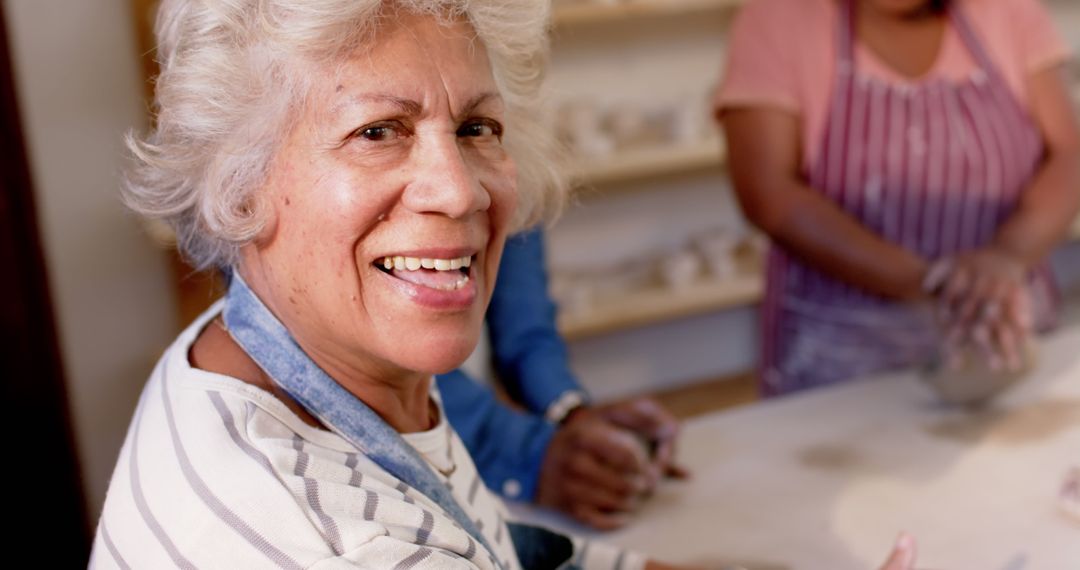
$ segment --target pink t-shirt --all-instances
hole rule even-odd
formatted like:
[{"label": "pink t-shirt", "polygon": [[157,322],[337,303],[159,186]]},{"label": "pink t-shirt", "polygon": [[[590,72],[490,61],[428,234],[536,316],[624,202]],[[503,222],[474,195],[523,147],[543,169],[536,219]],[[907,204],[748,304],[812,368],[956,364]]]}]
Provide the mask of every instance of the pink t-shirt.
[{"label": "pink t-shirt", "polygon": [[[837,0],[751,0],[741,11],[733,25],[729,42],[726,74],[713,102],[717,110],[741,106],[772,106],[797,113],[801,118],[804,167],[812,165],[820,149],[834,80],[839,9]],[[1028,104],[1027,79],[1032,73],[1067,60],[1071,54],[1039,0],[952,0],[965,15],[983,47],[1005,78],[1022,105]],[[856,67],[863,73],[897,84],[914,84],[935,78],[964,79],[976,70],[976,63],[955,29],[949,25],[936,61],[928,73],[914,80],[904,77],[886,65],[856,39]]]}]

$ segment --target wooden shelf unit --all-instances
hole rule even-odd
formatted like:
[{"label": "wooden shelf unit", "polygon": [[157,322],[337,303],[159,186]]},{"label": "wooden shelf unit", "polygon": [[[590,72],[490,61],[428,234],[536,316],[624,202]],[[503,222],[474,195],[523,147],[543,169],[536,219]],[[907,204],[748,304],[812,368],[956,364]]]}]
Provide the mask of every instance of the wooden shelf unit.
[{"label": "wooden shelf unit", "polygon": [[558,321],[559,330],[567,340],[572,341],[669,320],[708,313],[755,303],[760,299],[763,288],[763,275],[759,273],[746,273],[723,281],[703,279],[679,289],[658,287],[631,292],[604,300],[597,300],[590,309],[574,313],[560,314]]},{"label": "wooden shelf unit", "polygon": [[[589,310],[559,315],[558,328],[565,338],[572,341],[681,318],[705,314],[757,303],[761,299],[764,283],[763,270],[745,270],[731,280],[721,281],[703,279],[682,289],[656,288],[630,292],[599,301]],[[1067,240],[1080,242],[1080,216],[1071,227]]]},{"label": "wooden shelf unit", "polygon": [[590,1],[579,0],[576,2],[559,4],[555,6],[553,20],[555,25],[560,26],[608,22],[633,18],[652,16],[665,16],[734,8],[739,6],[746,0],[594,0]]},{"label": "wooden shelf unit", "polygon": [[584,162],[575,169],[576,178],[579,186],[590,186],[605,185],[652,177],[704,170],[711,168],[720,168],[726,161],[726,148],[720,135],[689,144],[673,145],[661,147],[634,149],[617,153],[609,157],[596,159]]}]

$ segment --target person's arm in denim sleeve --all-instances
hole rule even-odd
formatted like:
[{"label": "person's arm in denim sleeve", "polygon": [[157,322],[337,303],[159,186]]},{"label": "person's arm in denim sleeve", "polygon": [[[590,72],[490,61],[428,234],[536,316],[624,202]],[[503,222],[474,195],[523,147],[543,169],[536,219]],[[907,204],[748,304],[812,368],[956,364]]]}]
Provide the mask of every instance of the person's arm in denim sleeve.
[{"label": "person's arm in denim sleeve", "polygon": [[493,360],[499,379],[513,398],[535,414],[546,415],[551,405],[569,392],[576,392],[584,396],[585,392],[569,369],[566,345],[559,334],[555,322],[556,308],[548,293],[548,283],[545,262],[543,233],[539,229],[515,234],[507,240],[497,282],[486,317],[490,335]]},{"label": "person's arm in denim sleeve", "polygon": [[534,500],[542,464],[549,444],[557,427],[538,416],[518,412],[499,402],[493,390],[476,382],[459,369],[449,373],[435,376],[447,418],[469,451],[485,483],[496,492],[513,499]]}]

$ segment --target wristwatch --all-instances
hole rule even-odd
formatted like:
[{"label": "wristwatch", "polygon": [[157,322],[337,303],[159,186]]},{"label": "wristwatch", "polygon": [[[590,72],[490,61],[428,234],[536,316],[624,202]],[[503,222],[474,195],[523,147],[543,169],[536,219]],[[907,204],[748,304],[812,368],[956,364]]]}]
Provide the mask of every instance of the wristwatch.
[{"label": "wristwatch", "polygon": [[579,390],[567,390],[560,395],[554,402],[549,405],[545,413],[545,417],[548,421],[558,424],[563,422],[569,415],[571,411],[584,405],[589,401],[585,393]]}]

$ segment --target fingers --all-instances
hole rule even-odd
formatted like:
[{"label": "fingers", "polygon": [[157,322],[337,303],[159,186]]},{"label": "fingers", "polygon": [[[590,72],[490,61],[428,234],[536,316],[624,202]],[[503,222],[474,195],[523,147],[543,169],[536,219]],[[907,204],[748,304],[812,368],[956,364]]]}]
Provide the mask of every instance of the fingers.
[{"label": "fingers", "polygon": [[915,543],[912,537],[905,533],[901,533],[898,538],[889,557],[886,561],[880,568],[880,570],[913,570],[916,556],[916,548]]},{"label": "fingers", "polygon": [[939,299],[938,314],[945,328],[945,343],[951,366],[960,366],[964,346],[969,346],[995,371],[1005,369],[1013,371],[1023,367],[1024,350],[1031,327],[1030,301],[1024,283],[1024,264],[1006,254],[989,249],[968,253],[954,261],[952,273],[945,279]]},{"label": "fingers", "polygon": [[616,470],[589,453],[580,453],[572,457],[568,466],[569,475],[573,478],[583,481],[591,488],[601,489],[622,501],[627,501],[647,490],[647,483],[641,475]]},{"label": "fingers", "polygon": [[609,513],[632,513],[638,509],[640,502],[640,496],[635,494],[618,494],[613,492],[608,488],[597,486],[582,480],[571,480],[566,483],[566,496],[570,505],[581,506]]},{"label": "fingers", "polygon": [[572,507],[569,513],[575,518],[587,525],[600,530],[612,530],[624,526],[631,518],[627,513],[618,513],[606,512],[590,506],[579,504]]},{"label": "fingers", "polygon": [[976,321],[983,317],[988,307],[1004,306],[1015,289],[1022,286],[1024,273],[1023,264],[1005,254],[991,250],[980,250],[961,257],[954,262],[951,273],[946,279],[941,291],[942,312],[945,319],[961,330],[970,329]]},{"label": "fingers", "polygon": [[676,418],[661,405],[651,398],[637,398],[629,401],[614,403],[599,409],[600,413],[611,422],[635,432],[651,441],[669,440],[674,439],[679,430],[679,424]]},{"label": "fingers", "polygon": [[574,421],[563,424],[556,433],[546,453],[537,490],[537,501],[564,511],[584,523],[599,529],[611,529],[624,525],[646,496],[651,493],[664,475],[686,477],[686,470],[672,465],[679,422],[656,402],[648,399],[638,399],[596,408],[586,408],[579,413]]},{"label": "fingers", "polygon": [[626,473],[644,475],[649,464],[648,450],[642,440],[637,437],[633,433],[619,428],[602,421],[591,423],[588,430],[583,430],[578,441],[580,447],[617,470]]},{"label": "fingers", "polygon": [[676,440],[672,439],[660,442],[657,446],[654,455],[654,464],[660,466],[660,476],[678,479],[688,479],[691,473],[683,466],[676,464],[675,457]]},{"label": "fingers", "polygon": [[674,465],[675,447],[680,429],[679,420],[658,402],[650,398],[637,398],[632,400],[606,405],[598,410],[604,417],[613,423],[632,431],[649,443],[651,456],[650,464],[647,469],[653,487],[664,476],[684,478],[689,474],[685,469]]}]

